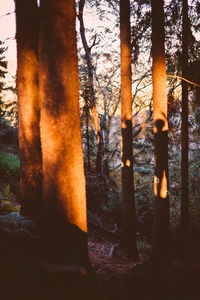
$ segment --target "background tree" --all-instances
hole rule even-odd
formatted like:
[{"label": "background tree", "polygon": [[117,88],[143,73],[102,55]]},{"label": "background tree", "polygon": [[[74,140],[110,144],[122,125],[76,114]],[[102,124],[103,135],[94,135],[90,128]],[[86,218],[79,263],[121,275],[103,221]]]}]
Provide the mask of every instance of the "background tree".
[{"label": "background tree", "polygon": [[82,96],[85,102],[83,108],[83,115],[85,120],[86,132],[86,145],[87,151],[86,149],[87,164],[87,168],[90,173],[91,169],[91,150],[90,141],[91,139],[89,129],[90,110],[89,107],[90,107],[89,102],[89,87],[87,86],[87,82],[85,82],[85,87],[82,93]]},{"label": "background tree", "polygon": [[131,52],[130,19],[130,4],[129,0],[124,1],[120,1],[120,30],[121,52],[121,136],[122,134],[121,142],[121,146],[122,166],[121,170],[122,174],[122,187],[123,209],[123,235],[125,246],[130,256],[135,258],[137,257],[136,238],[136,217],[135,208],[134,189],[133,166],[133,153],[132,138],[133,140],[132,131],[132,93],[131,60]]},{"label": "background tree", "polygon": [[76,15],[75,8],[75,4],[73,0],[60,0],[56,1],[52,0],[41,0],[41,28],[39,46],[39,85],[40,87],[39,92],[41,104],[41,139],[43,163],[43,202],[41,218],[41,230],[48,245],[51,244],[50,251],[51,259],[56,259],[65,262],[88,265],[86,232],[87,231],[86,208],[85,179],[83,165],[83,156],[81,142],[80,115],[79,108],[79,87],[76,36],[75,25]]},{"label": "background tree", "polygon": [[38,34],[38,26],[37,22],[38,18],[37,11],[37,0],[15,0],[16,8],[17,42],[17,81],[18,99],[19,121],[19,142],[20,152],[21,174],[20,180],[21,196],[21,208],[22,214],[32,217],[37,220],[40,209],[42,190],[42,178],[40,133],[39,123],[40,119],[38,88],[38,60],[37,56]]},{"label": "background tree", "polygon": [[1,78],[0,85],[0,123],[1,121],[3,116],[2,105],[3,104],[1,95],[5,85],[5,82],[2,80],[4,79],[7,72],[7,61],[5,59],[4,53],[7,49],[3,46],[4,43],[0,41],[0,80]]},{"label": "background tree", "polygon": [[[188,166],[189,168],[188,161],[188,83],[184,80],[182,80],[182,124],[181,128],[182,136],[182,140],[181,163],[181,225],[185,231],[188,227],[188,219],[189,215],[188,210],[188,203],[189,199],[188,188]],[[187,80],[188,76],[188,54],[189,34],[190,28],[188,14],[188,0],[183,0],[182,3],[182,77]]]},{"label": "background tree", "polygon": [[153,106],[154,128],[155,161],[154,162],[154,186],[155,206],[154,229],[153,256],[157,261],[162,260],[162,261],[168,259],[169,243],[169,206],[168,183],[168,133],[167,110],[166,72],[165,57],[165,48],[164,44],[165,40],[164,27],[164,18],[163,1],[151,0],[152,8],[152,45],[153,67]]},{"label": "background tree", "polygon": [[83,18],[83,13],[85,2],[85,0],[80,0],[79,3],[79,7],[78,18],[80,22],[80,32],[82,43],[85,51],[86,63],[87,61],[88,78],[89,96],[88,100],[90,104],[90,107],[94,121],[97,137],[97,144],[98,146],[96,164],[96,171],[99,173],[103,173],[104,169],[104,148],[103,131],[102,129],[100,116],[98,113],[96,105],[96,99],[94,86],[94,82],[93,67],[91,51],[92,49],[96,44],[96,37],[95,35],[93,43],[89,48],[87,41],[85,33],[85,28]]}]

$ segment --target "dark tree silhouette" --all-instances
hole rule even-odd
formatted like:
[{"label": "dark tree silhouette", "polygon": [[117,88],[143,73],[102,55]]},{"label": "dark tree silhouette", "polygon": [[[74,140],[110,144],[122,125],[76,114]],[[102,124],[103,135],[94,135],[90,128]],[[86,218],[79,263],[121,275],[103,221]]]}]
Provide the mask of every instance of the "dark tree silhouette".
[{"label": "dark tree silhouette", "polygon": [[122,186],[123,208],[123,233],[124,243],[128,253],[130,256],[135,258],[137,257],[136,238],[136,221],[135,204],[134,189],[133,166],[133,153],[132,138],[133,140],[132,131],[132,84],[131,61],[131,47],[130,20],[130,1],[128,0],[121,1],[120,2],[120,29],[121,51],[121,123],[122,147],[121,151],[122,161],[122,166],[121,170],[122,174]]},{"label": "dark tree silhouette", "polygon": [[[188,212],[188,203],[189,199],[188,190],[188,136],[188,83],[184,80],[182,80],[182,125],[181,129],[182,135],[182,140],[181,163],[181,223],[183,230],[188,229],[188,219],[189,215]],[[188,15],[188,0],[183,0],[182,3],[182,77],[186,79],[188,78],[188,43],[189,31],[190,27]]]},{"label": "dark tree silhouette", "polygon": [[162,261],[168,258],[169,242],[169,206],[168,183],[168,133],[167,110],[166,72],[164,39],[165,38],[164,31],[164,23],[163,0],[161,1],[151,0],[152,8],[152,45],[153,67],[153,103],[154,125],[155,160],[154,163],[154,185],[155,207],[154,233],[153,248],[153,256],[157,261],[162,260]]},{"label": "dark tree silhouette", "polygon": [[87,168],[90,173],[91,170],[91,164],[90,159],[91,154],[90,147],[90,140],[89,123],[90,113],[88,97],[88,89],[86,86],[82,94],[83,99],[84,97],[85,104],[83,110],[85,116],[86,130],[86,139],[87,155]]},{"label": "dark tree silhouette", "polygon": [[15,0],[16,8],[17,41],[17,56],[18,60],[17,69],[18,111],[19,109],[19,141],[20,151],[21,173],[20,181],[21,193],[21,212],[27,216],[29,216],[37,220],[40,209],[42,190],[41,150],[40,139],[40,131],[39,126],[40,116],[38,90],[38,70],[37,47],[38,42],[37,5],[37,0]]},{"label": "dark tree silhouette", "polygon": [[90,108],[92,113],[92,118],[93,116],[97,137],[97,147],[98,145],[96,164],[96,170],[97,172],[102,174],[104,171],[104,148],[103,131],[100,119],[100,117],[97,110],[96,103],[95,91],[94,86],[94,82],[93,67],[91,51],[92,49],[96,44],[96,36],[93,43],[89,48],[86,37],[85,33],[85,29],[83,17],[83,12],[85,4],[85,0],[80,0],[79,3],[79,10],[78,17],[80,24],[80,33],[83,46],[84,50],[85,50],[85,54],[87,65],[88,75],[89,97]]},{"label": "dark tree silhouette", "polygon": [[4,43],[1,41],[0,42],[0,126],[1,124],[2,118],[4,117],[4,113],[2,109],[2,103],[3,105],[2,98],[2,92],[5,86],[5,82],[1,79],[4,79],[7,72],[7,61],[5,59],[4,52],[8,49],[4,47]]}]

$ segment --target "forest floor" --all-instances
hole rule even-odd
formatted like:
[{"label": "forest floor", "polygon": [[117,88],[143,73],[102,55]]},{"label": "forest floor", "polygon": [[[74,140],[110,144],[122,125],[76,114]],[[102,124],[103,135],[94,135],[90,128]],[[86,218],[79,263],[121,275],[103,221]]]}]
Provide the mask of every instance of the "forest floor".
[{"label": "forest floor", "polygon": [[[132,260],[126,256],[124,252],[113,243],[103,237],[92,234],[89,238],[88,243],[90,259],[94,273],[93,278],[87,279],[82,279],[71,273],[63,273],[58,276],[52,273],[50,269],[42,268],[38,265],[25,260],[18,253],[18,245],[24,240],[24,236],[19,234],[20,228],[12,234],[8,229],[4,228],[5,223],[0,222],[0,299],[5,300],[64,300],[89,299],[126,300],[130,299],[145,300],[154,300],[158,299],[171,300],[198,300],[200,296],[200,248],[191,249],[183,255],[176,255],[171,260],[171,264],[163,268],[150,266],[148,263],[149,255],[144,253],[139,253],[139,257],[138,261]],[[110,255],[113,251],[113,256]]]},{"label": "forest floor", "polygon": [[188,253],[183,256],[177,256],[172,258],[170,264],[161,268],[160,266],[155,267],[149,264],[149,255],[144,253],[139,253],[138,261],[131,260],[124,255],[123,251],[119,251],[117,259],[110,257],[109,252],[112,246],[108,243],[94,241],[89,239],[90,257],[93,267],[96,272],[98,280],[102,290],[107,297],[106,299],[120,300],[136,299],[147,300],[151,299],[178,300],[197,300],[200,296],[200,263],[199,254],[200,252],[195,249],[196,257]]},{"label": "forest floor", "polygon": [[[175,235],[172,242],[173,248],[170,264],[163,266],[152,266],[149,262],[149,251],[139,251],[139,259],[135,261],[127,257],[123,250],[108,238],[106,238],[101,232],[89,231],[88,246],[93,273],[91,277],[85,276],[81,277],[72,272],[60,272],[59,274],[52,271],[50,267],[45,267],[33,262],[27,260],[20,256],[20,250],[24,242],[31,238],[30,232],[32,229],[32,225],[30,221],[25,219],[15,212],[4,212],[9,207],[12,196],[5,186],[0,184],[0,195],[10,200],[0,203],[0,299],[5,300],[77,300],[81,299],[108,300],[132,300],[200,300],[200,235],[198,231],[183,235],[184,242]],[[4,148],[4,152],[18,152],[16,150]]]}]

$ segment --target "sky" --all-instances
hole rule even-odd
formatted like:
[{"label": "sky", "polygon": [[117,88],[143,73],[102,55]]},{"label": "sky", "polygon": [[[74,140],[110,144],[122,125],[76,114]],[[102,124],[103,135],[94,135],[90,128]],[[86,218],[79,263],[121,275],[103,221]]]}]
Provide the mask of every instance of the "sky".
[{"label": "sky", "polygon": [[[15,15],[14,10],[15,12],[15,7],[14,0],[0,0],[0,39],[1,41],[5,41],[5,47],[8,47],[8,49],[5,53],[6,59],[8,62],[8,69],[9,73],[14,76],[16,72],[16,45],[15,34],[16,30],[15,23]],[[11,78],[9,79],[8,77],[8,80],[12,80]]]},{"label": "sky", "polygon": [[[11,74],[8,74],[7,82],[12,80],[12,75],[13,77],[16,73],[16,41],[15,36],[16,32],[15,19],[15,5],[14,0],[0,0],[0,41],[4,41],[5,43],[5,47],[8,47],[8,49],[5,53],[6,59],[8,62],[8,72]],[[95,27],[101,29],[101,23],[100,25],[98,18],[94,15],[96,14],[86,7],[85,8],[84,12],[86,16],[88,17],[84,18],[85,24],[87,28],[93,28]],[[113,27],[112,24],[111,27]]]},{"label": "sky", "polygon": [[[15,75],[16,69],[16,41],[15,36],[16,32],[15,17],[15,7],[14,0],[0,0],[0,41],[4,41],[5,43],[5,47],[8,47],[8,49],[5,53],[6,59],[8,62],[8,68],[9,72],[13,75]],[[94,27],[94,23],[97,27],[96,20],[92,15],[89,15],[88,20],[87,22],[86,20],[86,25],[88,26],[92,24]]]}]

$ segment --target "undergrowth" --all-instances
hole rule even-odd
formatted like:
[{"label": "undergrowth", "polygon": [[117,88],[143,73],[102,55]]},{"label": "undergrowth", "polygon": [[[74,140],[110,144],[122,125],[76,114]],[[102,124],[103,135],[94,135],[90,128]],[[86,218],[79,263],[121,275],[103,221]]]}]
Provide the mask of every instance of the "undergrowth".
[{"label": "undergrowth", "polygon": [[13,176],[19,177],[20,167],[20,163],[18,155],[16,155],[12,153],[2,153],[1,151],[0,156],[0,170],[1,178],[8,179]]}]

